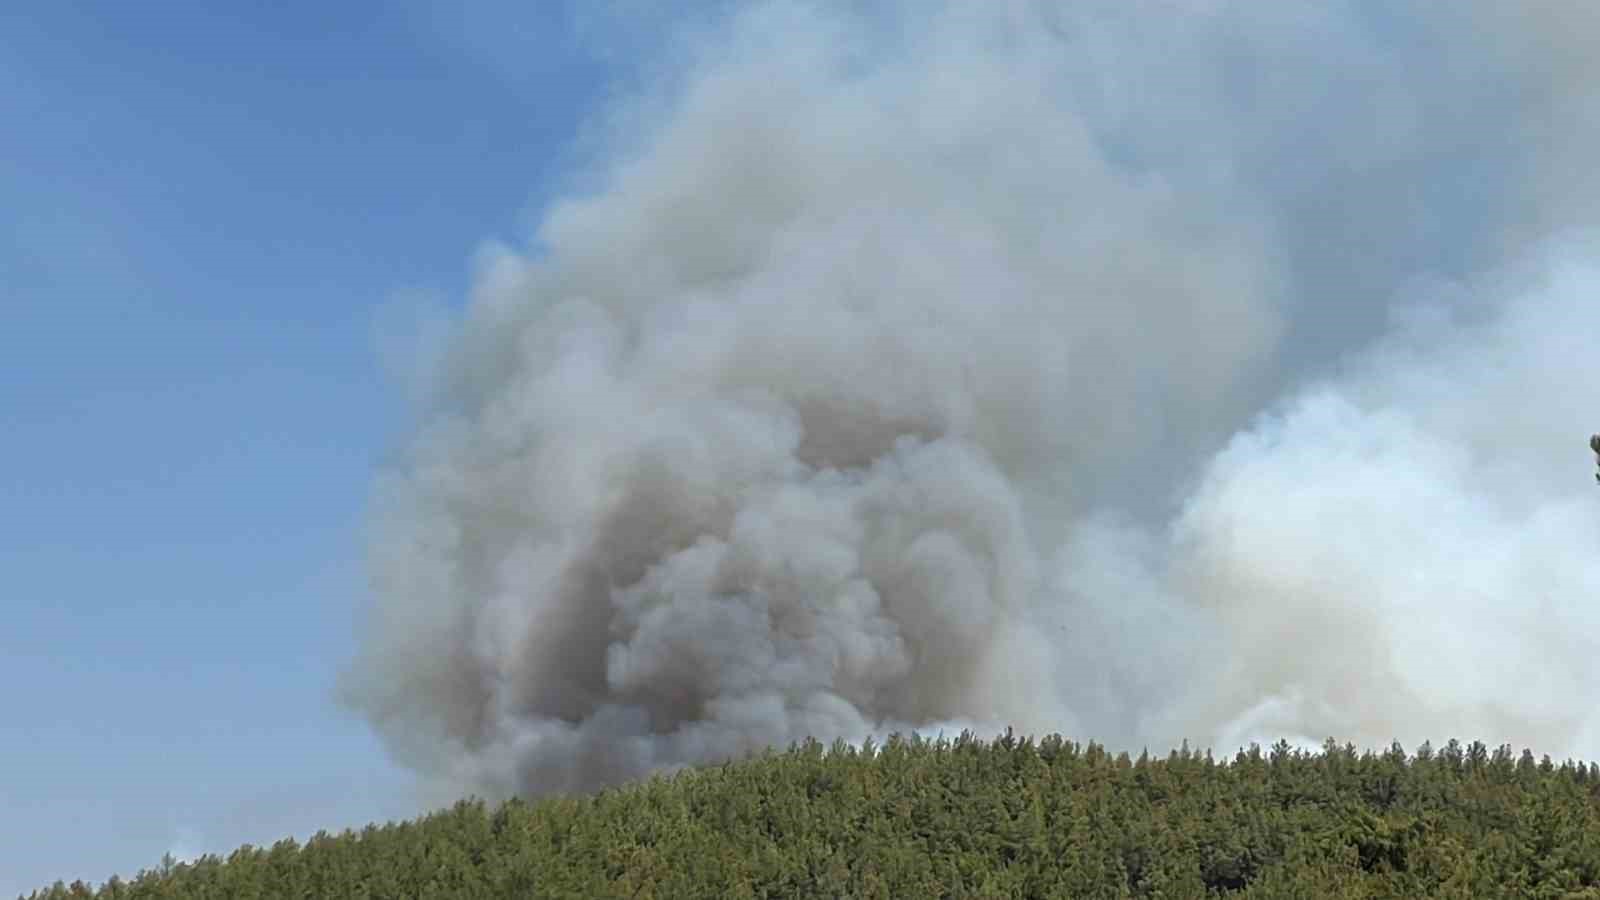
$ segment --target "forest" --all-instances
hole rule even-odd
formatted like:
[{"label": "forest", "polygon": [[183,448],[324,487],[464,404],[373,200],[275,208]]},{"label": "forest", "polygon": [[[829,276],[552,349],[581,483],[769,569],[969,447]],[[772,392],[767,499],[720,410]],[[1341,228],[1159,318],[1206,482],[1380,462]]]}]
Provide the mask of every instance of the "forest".
[{"label": "forest", "polygon": [[1374,753],[1329,740],[1318,752],[1279,743],[1221,759],[1183,747],[1161,756],[1123,754],[1053,735],[1037,740],[1008,733],[993,739],[893,737],[881,744],[809,743],[718,766],[688,769],[592,794],[490,804],[471,799],[419,819],[233,851],[182,863],[165,858],[159,867],[97,886],[59,883],[28,895],[33,900],[64,898],[786,898],[1457,897],[1600,898],[1600,766],[1459,741]]}]

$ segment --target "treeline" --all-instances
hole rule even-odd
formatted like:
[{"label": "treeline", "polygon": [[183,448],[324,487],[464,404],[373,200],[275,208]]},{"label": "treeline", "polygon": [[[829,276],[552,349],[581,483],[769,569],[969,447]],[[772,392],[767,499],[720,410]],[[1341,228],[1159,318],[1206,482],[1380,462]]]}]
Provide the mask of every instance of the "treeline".
[{"label": "treeline", "polygon": [[689,771],[595,794],[492,806],[472,800],[415,821],[242,849],[90,887],[58,884],[31,897],[164,898],[776,898],[780,897],[931,898],[1469,897],[1600,898],[1600,766],[1458,743],[1376,754],[1329,742],[1319,754],[1278,746],[1242,752],[1225,763],[1184,748],[1163,758],[1131,757],[1052,736],[1036,742],[1009,734],[987,743],[968,734],[954,740],[892,739],[882,746],[805,745],[726,765]]}]

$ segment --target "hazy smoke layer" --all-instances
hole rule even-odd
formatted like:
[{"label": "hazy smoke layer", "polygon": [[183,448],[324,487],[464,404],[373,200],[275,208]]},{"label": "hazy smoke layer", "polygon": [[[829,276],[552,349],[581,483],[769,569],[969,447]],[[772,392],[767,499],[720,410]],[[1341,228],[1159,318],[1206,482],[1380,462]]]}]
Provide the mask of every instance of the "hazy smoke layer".
[{"label": "hazy smoke layer", "polygon": [[1581,362],[1600,327],[1600,252],[1570,230],[1587,225],[1600,143],[1585,48],[1600,36],[1584,7],[1336,3],[1120,2],[917,4],[868,17],[822,5],[762,5],[683,39],[658,91],[614,110],[593,190],[550,209],[535,254],[495,253],[436,377],[407,458],[380,481],[374,515],[375,610],[363,651],[343,687],[401,758],[447,789],[496,794],[582,788],[797,740],[974,723],[1162,746],[1182,738],[1228,751],[1247,740],[1476,738],[1600,755],[1600,721],[1585,698],[1600,671],[1600,511],[1583,442],[1600,426],[1600,387]]}]

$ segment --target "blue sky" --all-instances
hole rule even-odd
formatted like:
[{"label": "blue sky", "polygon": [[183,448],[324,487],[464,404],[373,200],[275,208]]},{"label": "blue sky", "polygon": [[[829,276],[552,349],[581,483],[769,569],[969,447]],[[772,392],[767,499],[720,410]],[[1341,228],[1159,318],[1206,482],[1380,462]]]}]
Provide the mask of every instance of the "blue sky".
[{"label": "blue sky", "polygon": [[165,851],[210,851],[412,812],[407,779],[391,768],[366,728],[332,703],[333,674],[353,650],[353,615],[363,598],[360,527],[375,463],[394,445],[403,397],[379,362],[379,335],[417,293],[459,303],[475,248],[486,239],[523,240],[572,138],[605,83],[606,67],[578,49],[568,11],[548,3],[511,15],[487,5],[341,3],[215,4],[6,4],[0,19],[0,361],[0,598],[6,613],[0,641],[0,897],[60,878],[100,879],[154,864]]}]

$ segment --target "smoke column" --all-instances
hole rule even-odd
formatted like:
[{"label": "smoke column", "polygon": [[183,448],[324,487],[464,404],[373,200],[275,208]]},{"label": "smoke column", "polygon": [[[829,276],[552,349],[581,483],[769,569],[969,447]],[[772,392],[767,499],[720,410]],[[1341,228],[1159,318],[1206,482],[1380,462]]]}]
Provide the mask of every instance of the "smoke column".
[{"label": "smoke column", "polygon": [[1159,750],[1182,739],[1228,752],[1250,741],[1502,739],[1554,754],[1600,755],[1600,718],[1587,698],[1600,666],[1600,506],[1583,441],[1600,426],[1600,384],[1584,363],[1600,329],[1600,247],[1587,232],[1600,191],[1595,17],[1588,4],[1119,2],[844,5],[768,3],[679,30],[644,68],[652,83],[597,119],[590,166],[543,218],[534,248],[486,252],[471,300],[430,377],[405,454],[378,479],[372,515],[373,609],[341,694],[438,790],[498,796],[584,789],[803,739],[1004,725]]}]

